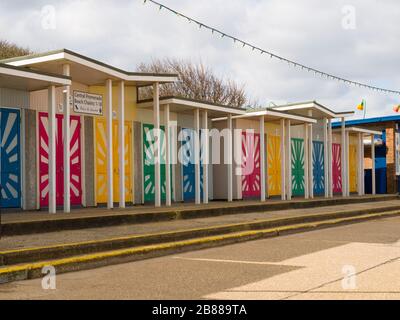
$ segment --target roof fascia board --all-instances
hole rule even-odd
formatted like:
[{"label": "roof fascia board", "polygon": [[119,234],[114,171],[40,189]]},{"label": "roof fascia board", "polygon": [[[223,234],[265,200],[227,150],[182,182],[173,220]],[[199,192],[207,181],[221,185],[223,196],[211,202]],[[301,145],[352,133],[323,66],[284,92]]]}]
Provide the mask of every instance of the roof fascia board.
[{"label": "roof fascia board", "polygon": [[343,118],[352,116],[356,113],[353,111],[346,111],[342,112],[339,112],[335,113],[335,118]]},{"label": "roof fascia board", "polygon": [[309,102],[305,103],[300,103],[296,105],[291,105],[279,107],[279,106],[271,108],[273,109],[281,111],[285,111],[296,110],[307,108],[315,108],[324,113],[328,115],[332,118],[339,118],[352,116],[354,115],[354,111],[339,112],[338,113],[331,110],[322,105],[317,102]]},{"label": "roof fascia board", "polygon": [[[234,110],[234,109],[221,106],[218,106],[201,102],[191,101],[183,99],[175,98],[167,98],[169,99],[160,100],[160,105],[164,105],[171,104],[181,105],[193,108],[197,108],[207,110],[222,112],[229,114],[233,114],[240,115],[245,114],[245,110]],[[138,103],[138,107],[149,107],[153,105],[153,101],[148,101],[146,102]]]},{"label": "roof fascia board", "polygon": [[17,66],[23,66],[35,64],[48,62],[51,61],[55,61],[65,59],[65,52],[57,52],[59,53],[55,53],[48,55],[40,56],[34,57],[36,56],[30,57],[28,56],[24,59],[11,61],[9,62],[6,61],[5,63],[10,65]]},{"label": "roof fascia board", "polygon": [[6,68],[0,66],[0,74],[4,74],[17,77],[36,80],[40,81],[53,83],[62,86],[67,85],[71,85],[71,80],[66,78],[61,78],[54,76],[46,75],[34,72],[33,72],[22,70]]},{"label": "roof fascia board", "polygon": [[276,107],[272,108],[279,111],[290,111],[303,109],[314,108],[325,114],[326,114],[332,118],[337,118],[336,113],[333,112],[325,107],[322,106],[317,103],[306,103],[304,104],[303,104],[288,106],[279,107],[279,106],[275,108]]},{"label": "roof fascia board", "polygon": [[67,51],[61,51],[63,52],[58,52],[47,55],[39,56],[27,57],[23,59],[6,62],[7,64],[15,66],[25,66],[53,61],[65,60],[77,63],[83,65],[92,69],[97,70],[120,80],[137,82],[140,81],[153,83],[156,82],[164,83],[165,82],[173,82],[178,80],[178,76],[167,76],[145,75],[132,74],[128,72],[114,68],[110,66],[109,67],[101,63],[97,63],[77,54]]},{"label": "roof fascia board", "polygon": [[[294,120],[301,121],[307,123],[317,123],[317,120],[300,116],[280,112],[276,112],[269,110],[266,110],[262,111],[257,111],[249,113],[242,115],[234,116],[231,118],[236,119],[249,119],[262,116],[274,116],[290,120]],[[222,118],[215,118],[211,120],[215,122],[225,120],[228,118],[224,117],[220,117]]]},{"label": "roof fascia board", "polygon": [[[348,132],[361,133],[365,135],[372,135],[370,134],[378,135],[382,135],[382,132],[378,131],[372,130],[356,127],[347,127],[345,130]],[[337,129],[333,129],[333,132],[338,133],[336,132],[341,132],[341,129],[339,128],[335,128]]]}]

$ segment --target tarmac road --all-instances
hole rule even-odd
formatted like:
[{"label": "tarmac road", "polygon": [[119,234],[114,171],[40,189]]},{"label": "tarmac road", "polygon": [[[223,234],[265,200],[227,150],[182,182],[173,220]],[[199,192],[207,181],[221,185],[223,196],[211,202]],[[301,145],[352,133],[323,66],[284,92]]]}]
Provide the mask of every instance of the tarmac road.
[{"label": "tarmac road", "polygon": [[249,242],[118,265],[85,271],[56,275],[56,290],[43,290],[41,279],[17,282],[0,285],[0,299],[242,299],[400,299],[400,218],[396,217],[281,237]]}]

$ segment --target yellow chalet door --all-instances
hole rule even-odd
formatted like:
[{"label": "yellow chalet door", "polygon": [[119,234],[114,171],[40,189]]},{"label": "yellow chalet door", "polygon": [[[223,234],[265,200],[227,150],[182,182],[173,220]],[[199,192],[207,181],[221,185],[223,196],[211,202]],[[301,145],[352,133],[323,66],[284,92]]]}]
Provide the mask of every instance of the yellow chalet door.
[{"label": "yellow chalet door", "polygon": [[[95,135],[96,139],[95,143],[96,167],[96,203],[107,203],[107,155],[106,132],[106,121],[102,118],[95,118]],[[125,130],[125,178],[126,198],[126,202],[132,202],[133,198],[132,181],[132,127],[131,123],[127,121],[124,126]],[[113,202],[119,202],[119,152],[118,125],[118,121],[113,121],[113,141],[112,145],[113,151]]]}]

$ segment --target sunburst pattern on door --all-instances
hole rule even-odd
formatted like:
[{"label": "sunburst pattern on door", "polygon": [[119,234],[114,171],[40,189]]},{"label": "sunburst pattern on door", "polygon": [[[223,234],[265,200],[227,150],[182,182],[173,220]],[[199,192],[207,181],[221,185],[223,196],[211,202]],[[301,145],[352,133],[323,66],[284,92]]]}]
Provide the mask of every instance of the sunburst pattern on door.
[{"label": "sunburst pattern on door", "polygon": [[292,194],[295,196],[299,196],[304,195],[305,184],[304,175],[304,139],[292,138],[291,141],[291,147],[292,157],[291,161],[292,169]]},{"label": "sunburst pattern on door", "polygon": [[0,198],[0,207],[5,208],[15,208],[20,207],[21,203],[20,156],[20,111],[18,110],[2,108],[0,111],[0,183],[1,187]]},{"label": "sunburst pattern on door", "polygon": [[[183,163],[182,162],[183,182],[183,196],[185,201],[190,201],[195,199],[195,166],[194,159],[195,161],[194,152],[194,139],[195,133],[193,129],[189,129],[183,128],[181,132],[182,136],[181,158]],[[199,141],[200,143],[200,153],[199,157],[200,161],[200,193],[201,199],[203,196],[203,177],[202,158],[203,142],[200,135]]]},{"label": "sunburst pattern on door", "polygon": [[313,141],[313,159],[312,157],[313,165],[313,190],[315,195],[320,195],[324,194],[325,190],[325,181],[324,158],[324,146],[323,142],[317,141]]},{"label": "sunburst pattern on door", "polygon": [[281,153],[280,144],[281,140],[279,136],[268,135],[267,148],[267,166],[268,170],[267,174],[268,178],[268,194],[271,196],[276,196],[281,194]]},{"label": "sunburst pattern on door", "polygon": [[[81,170],[81,140],[80,135],[81,131],[81,121],[79,116],[70,116],[70,175],[71,205],[79,205],[82,203]],[[49,186],[49,157],[48,114],[41,112],[39,115],[39,149],[40,197],[40,205],[45,207],[48,206]],[[56,150],[56,205],[62,205],[64,201],[64,153],[63,130],[63,114],[56,114],[56,128],[55,132]]]},{"label": "sunburst pattern on door", "polygon": [[342,145],[333,143],[332,146],[332,166],[333,186],[333,192],[336,193],[341,193],[342,191],[342,181],[341,172],[342,168],[341,161],[341,146]]},{"label": "sunburst pattern on door", "polygon": [[[96,143],[96,199],[97,203],[107,203],[107,155],[106,128],[106,121],[102,118],[95,119]],[[130,122],[126,121],[124,125],[125,141],[125,202],[131,202],[133,198],[132,175],[132,127]],[[119,146],[118,121],[114,120],[113,123],[113,141],[112,145],[113,155],[113,202],[119,202]]]},{"label": "sunburst pattern on door", "polygon": [[260,156],[260,135],[253,133],[244,131],[242,134],[242,196],[245,198],[249,198],[256,197],[260,196],[261,190],[261,179]]},{"label": "sunburst pattern on door", "polygon": [[[143,124],[143,159],[144,193],[144,202],[153,202],[155,199],[155,170],[154,166],[155,160],[155,150],[153,124]],[[161,163],[160,167],[161,199],[165,201],[166,195],[166,181],[165,162],[166,152],[164,134],[161,134],[160,141],[160,163]],[[165,130],[164,126],[160,126],[161,132]],[[171,178],[171,194],[173,191],[172,189],[173,183]],[[171,176],[172,178],[172,170],[170,170]]]},{"label": "sunburst pattern on door", "polygon": [[357,179],[357,150],[355,145],[349,145],[349,176],[350,192],[357,192],[357,184],[358,186]]}]

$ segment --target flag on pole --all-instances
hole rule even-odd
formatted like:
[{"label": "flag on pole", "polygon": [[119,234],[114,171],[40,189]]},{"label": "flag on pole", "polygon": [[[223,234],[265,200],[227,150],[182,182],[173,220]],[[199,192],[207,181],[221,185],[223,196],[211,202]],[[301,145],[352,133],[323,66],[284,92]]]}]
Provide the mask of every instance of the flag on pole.
[{"label": "flag on pole", "polygon": [[361,103],[357,106],[357,110],[362,111],[364,110],[366,104],[364,98]]}]

